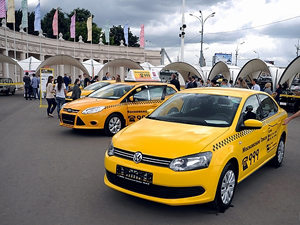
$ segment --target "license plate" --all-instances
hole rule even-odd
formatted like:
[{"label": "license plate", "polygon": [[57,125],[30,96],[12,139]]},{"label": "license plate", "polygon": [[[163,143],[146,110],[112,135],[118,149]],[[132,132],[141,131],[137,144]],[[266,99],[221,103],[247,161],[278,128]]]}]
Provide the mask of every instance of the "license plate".
[{"label": "license plate", "polygon": [[118,165],[117,166],[116,171],[116,175],[121,178],[125,179],[139,183],[143,184],[148,185],[152,184],[153,176],[153,174],[151,173],[133,169]]}]

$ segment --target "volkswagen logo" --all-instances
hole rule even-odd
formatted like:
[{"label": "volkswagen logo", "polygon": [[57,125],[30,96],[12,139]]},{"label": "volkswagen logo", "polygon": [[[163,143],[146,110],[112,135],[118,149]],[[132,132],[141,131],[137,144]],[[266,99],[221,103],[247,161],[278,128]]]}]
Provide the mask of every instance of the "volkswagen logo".
[{"label": "volkswagen logo", "polygon": [[136,152],[133,157],[133,161],[138,164],[139,163],[142,161],[143,156],[141,152]]}]

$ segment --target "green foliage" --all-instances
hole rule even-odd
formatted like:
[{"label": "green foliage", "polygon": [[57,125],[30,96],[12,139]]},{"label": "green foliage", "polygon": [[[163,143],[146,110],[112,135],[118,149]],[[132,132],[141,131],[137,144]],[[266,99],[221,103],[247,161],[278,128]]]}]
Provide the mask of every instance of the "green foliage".
[{"label": "green foliage", "polygon": [[[119,46],[121,42],[121,40],[123,40],[123,44],[126,46],[125,42],[124,33],[124,28],[119,25],[118,26],[114,26],[111,28],[110,29],[110,45],[115,45]],[[130,47],[137,47],[141,46],[137,43],[139,41],[139,37],[136,36],[132,34],[132,33],[129,29],[128,40],[129,43],[128,43]],[[102,40],[103,38],[103,43],[106,43],[105,39],[105,35],[103,32]]]}]

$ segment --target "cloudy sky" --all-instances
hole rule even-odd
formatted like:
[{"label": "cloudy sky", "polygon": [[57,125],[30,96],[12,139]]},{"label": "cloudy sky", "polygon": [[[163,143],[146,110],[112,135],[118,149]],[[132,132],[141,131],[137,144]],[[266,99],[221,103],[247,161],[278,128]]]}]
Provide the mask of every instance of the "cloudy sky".
[{"label": "cloudy sky", "polygon": [[[203,46],[205,58],[208,66],[211,66],[212,60],[212,56],[216,53],[232,53],[233,57],[233,63],[235,63],[235,53],[238,46],[238,66],[242,66],[249,60],[258,57],[263,60],[270,60],[275,62],[275,65],[285,67],[295,58],[300,35],[300,14],[298,0],[231,0],[227,1],[217,0],[185,0],[185,22],[187,26],[185,32],[184,61],[194,64],[198,64],[200,52],[200,21],[196,18],[189,15],[192,14],[199,16],[199,10],[202,11],[204,19],[215,11],[215,17],[208,18],[204,25],[204,42]],[[181,41],[179,37],[180,32],[179,28],[182,24],[182,0],[109,0],[105,1],[95,0],[78,1],[70,0],[40,0],[42,15],[43,16],[53,8],[60,7],[63,12],[69,13],[76,8],[84,8],[89,10],[94,16],[94,21],[100,27],[104,28],[106,20],[110,19],[110,25],[124,25],[128,20],[131,31],[134,35],[139,36],[140,28],[141,23],[145,25],[145,31],[146,49],[156,49],[165,48],[172,61],[176,61],[180,59]],[[29,12],[33,11],[39,0],[28,0]],[[21,0],[15,0],[15,9],[21,8]]]}]

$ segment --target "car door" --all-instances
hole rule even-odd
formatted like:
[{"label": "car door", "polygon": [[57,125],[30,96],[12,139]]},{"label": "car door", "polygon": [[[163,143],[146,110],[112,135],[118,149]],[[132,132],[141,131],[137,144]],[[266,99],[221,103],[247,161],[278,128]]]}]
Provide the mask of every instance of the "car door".
[{"label": "car door", "polygon": [[[240,170],[241,180],[247,176],[257,168],[260,166],[263,161],[262,154],[262,148],[263,148],[261,140],[263,129],[255,129],[251,130],[244,130],[240,132],[244,135],[239,143],[240,148]],[[254,94],[246,100],[241,113],[239,123],[243,125],[245,120],[252,119],[260,120],[262,119],[261,115],[261,111],[259,101],[257,95]]]},{"label": "car door", "polygon": [[263,129],[262,143],[264,148],[263,153],[264,157],[264,161],[275,155],[278,143],[278,129],[279,125],[278,116],[278,107],[277,105],[272,98],[267,95],[263,94],[259,94],[258,96],[260,101],[260,107],[262,111],[262,115]]},{"label": "car door", "polygon": [[138,87],[132,91],[130,95],[128,95],[127,104],[128,124],[134,123],[135,122],[143,118],[147,115],[147,110],[156,108],[164,99],[165,93],[165,85],[144,85]]}]

